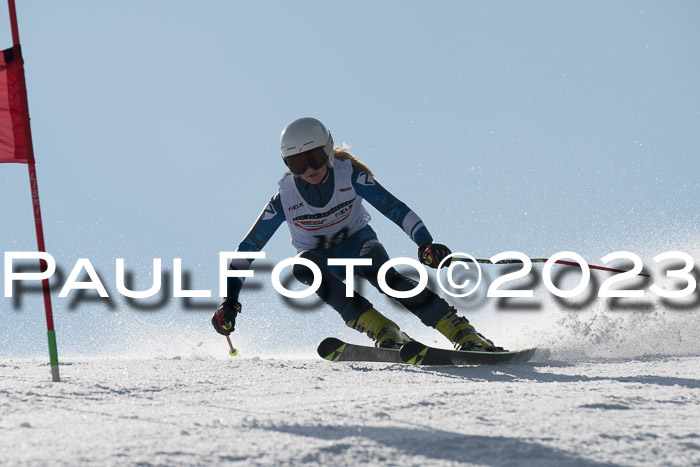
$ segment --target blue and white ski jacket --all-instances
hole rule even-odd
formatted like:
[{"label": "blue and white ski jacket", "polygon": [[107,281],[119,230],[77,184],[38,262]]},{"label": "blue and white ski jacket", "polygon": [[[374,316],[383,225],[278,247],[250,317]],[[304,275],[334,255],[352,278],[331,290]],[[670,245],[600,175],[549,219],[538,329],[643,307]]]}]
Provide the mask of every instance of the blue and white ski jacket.
[{"label": "blue and white ski jacket", "polygon": [[[261,251],[280,226],[286,221],[291,231],[292,242],[298,251],[312,248],[328,248],[338,243],[329,244],[326,236],[298,225],[291,213],[297,210],[300,202],[313,211],[317,212],[316,218],[327,218],[329,212],[338,212],[350,203],[355,212],[366,214],[364,223],[353,222],[352,227],[358,230],[364,227],[371,235],[375,235],[367,223],[370,219],[362,204],[362,200],[366,200],[381,213],[401,228],[419,246],[432,243],[432,237],[420,218],[404,203],[391,194],[364,170],[352,166],[349,160],[336,159],[333,168],[329,168],[326,177],[317,185],[309,184],[301,178],[295,178],[287,171],[280,181],[280,187],[283,192],[282,197],[279,191],[272,197],[238,247],[237,251],[253,252]],[[237,301],[243,282],[242,278],[228,278],[227,300]],[[242,259],[232,259],[228,269],[247,270],[253,260]],[[335,172],[349,172],[350,187],[335,187],[339,180],[346,180]],[[332,200],[337,199],[341,190],[345,201],[338,206],[329,206]],[[289,203],[294,202],[294,205],[284,206],[283,198]],[[354,233],[350,231],[347,236],[341,238],[341,242]],[[296,191],[291,198],[287,193],[291,190]]]}]

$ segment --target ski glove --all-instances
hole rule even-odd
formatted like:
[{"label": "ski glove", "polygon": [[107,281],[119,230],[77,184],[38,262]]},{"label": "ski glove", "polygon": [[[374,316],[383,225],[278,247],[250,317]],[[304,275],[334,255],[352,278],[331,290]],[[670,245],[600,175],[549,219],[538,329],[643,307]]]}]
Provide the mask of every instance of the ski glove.
[{"label": "ski glove", "polygon": [[218,333],[227,336],[234,331],[236,318],[237,314],[241,312],[241,304],[238,302],[230,302],[224,301],[218,309],[214,313],[211,320],[213,326]]},{"label": "ski glove", "polygon": [[[418,257],[420,262],[432,268],[437,268],[440,263],[443,259],[451,254],[451,250],[445,245],[437,243],[431,243],[419,247],[418,252]],[[444,266],[449,266],[451,262],[451,258],[445,262]]]}]

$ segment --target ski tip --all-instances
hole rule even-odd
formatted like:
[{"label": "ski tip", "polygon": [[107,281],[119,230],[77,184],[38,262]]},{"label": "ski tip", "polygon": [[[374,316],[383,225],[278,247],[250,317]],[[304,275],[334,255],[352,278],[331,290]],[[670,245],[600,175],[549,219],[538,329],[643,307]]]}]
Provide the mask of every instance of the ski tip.
[{"label": "ski tip", "polygon": [[323,340],[319,345],[317,349],[319,356],[327,360],[333,361],[337,361],[343,351],[345,347],[345,343],[337,338],[330,337]]},{"label": "ski tip", "polygon": [[417,341],[412,340],[402,346],[399,353],[400,358],[405,362],[409,364],[416,365],[422,364],[424,358],[427,352],[429,347]]}]

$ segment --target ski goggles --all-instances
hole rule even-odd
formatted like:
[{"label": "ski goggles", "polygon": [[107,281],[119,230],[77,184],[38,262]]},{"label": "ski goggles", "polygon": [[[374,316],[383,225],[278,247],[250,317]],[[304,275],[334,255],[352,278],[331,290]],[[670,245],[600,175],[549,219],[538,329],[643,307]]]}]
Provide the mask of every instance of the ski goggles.
[{"label": "ski goggles", "polygon": [[325,152],[323,147],[319,147],[294,155],[283,158],[285,163],[291,172],[295,175],[301,175],[306,172],[307,168],[311,167],[314,171],[320,169],[326,162],[328,158],[327,154]]}]

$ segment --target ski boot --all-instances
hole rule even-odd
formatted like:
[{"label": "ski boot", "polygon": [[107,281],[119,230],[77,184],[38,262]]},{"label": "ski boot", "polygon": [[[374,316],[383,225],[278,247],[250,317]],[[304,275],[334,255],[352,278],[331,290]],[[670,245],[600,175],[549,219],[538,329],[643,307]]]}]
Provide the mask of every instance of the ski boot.
[{"label": "ski boot", "polygon": [[492,341],[479,334],[466,318],[457,315],[455,308],[449,307],[447,311],[434,327],[452,342],[456,350],[469,351],[488,351],[493,352],[504,351],[503,348],[495,346]]},{"label": "ski boot", "polygon": [[369,337],[375,341],[375,347],[384,348],[400,348],[402,345],[410,340],[407,335],[400,330],[398,325],[384,316],[374,308],[369,309],[357,318],[346,323],[350,327],[362,333],[366,333]]}]

